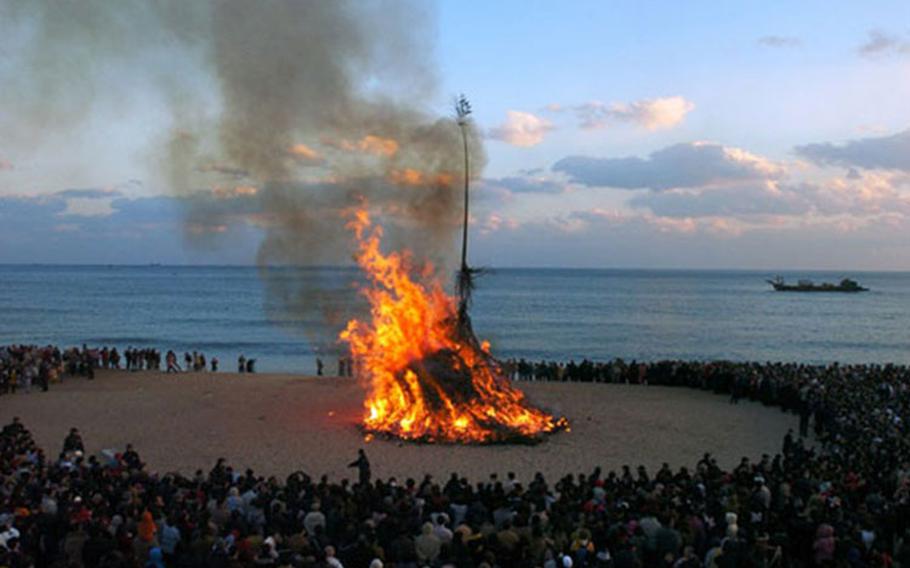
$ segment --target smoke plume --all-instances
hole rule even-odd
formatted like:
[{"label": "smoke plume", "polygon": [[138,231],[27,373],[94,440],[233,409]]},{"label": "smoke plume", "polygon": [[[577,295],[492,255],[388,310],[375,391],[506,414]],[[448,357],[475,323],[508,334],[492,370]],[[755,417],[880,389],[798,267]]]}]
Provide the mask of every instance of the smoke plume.
[{"label": "smoke plume", "polygon": [[[276,319],[302,321],[308,331],[322,331],[320,343],[332,344],[354,294],[345,275],[294,267],[349,265],[353,248],[341,213],[365,199],[386,229],[386,247],[408,246],[417,256],[445,265],[454,257],[454,232],[460,222],[461,138],[452,117],[428,110],[440,101],[433,64],[433,17],[424,1],[314,0],[219,0],[191,2],[180,0],[83,0],[79,2],[1,2],[0,77],[6,90],[0,99],[5,108],[17,108],[15,115],[0,118],[4,131],[35,139],[79,126],[88,109],[102,105],[115,107],[152,91],[165,107],[171,122],[165,134],[150,142],[149,159],[153,172],[186,204],[186,235],[191,240],[217,240],[218,229],[233,223],[254,224],[265,236],[257,259],[268,291],[269,311]],[[472,174],[479,174],[485,159],[478,135],[471,133]],[[10,74],[7,60],[30,69],[28,74]]]}]

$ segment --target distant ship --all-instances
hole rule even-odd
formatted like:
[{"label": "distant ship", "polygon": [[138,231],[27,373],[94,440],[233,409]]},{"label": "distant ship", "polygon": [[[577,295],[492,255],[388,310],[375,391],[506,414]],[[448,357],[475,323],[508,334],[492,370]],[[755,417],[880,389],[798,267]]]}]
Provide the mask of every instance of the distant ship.
[{"label": "distant ship", "polygon": [[857,292],[868,291],[869,289],[861,286],[854,280],[847,278],[842,279],[839,284],[826,283],[816,284],[809,280],[799,280],[797,284],[786,284],[782,277],[778,276],[771,280],[766,281],[772,285],[775,291],[812,292]]}]

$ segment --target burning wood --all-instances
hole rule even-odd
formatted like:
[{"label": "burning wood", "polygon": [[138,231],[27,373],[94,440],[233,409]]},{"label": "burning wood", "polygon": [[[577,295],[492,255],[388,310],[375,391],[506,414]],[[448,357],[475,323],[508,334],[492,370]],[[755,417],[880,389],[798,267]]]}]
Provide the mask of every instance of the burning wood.
[{"label": "burning wood", "polygon": [[364,427],[369,433],[385,434],[416,441],[456,443],[533,442],[568,425],[566,418],[556,418],[531,405],[520,390],[513,387],[498,363],[474,337],[469,321],[460,317],[459,302],[445,293],[433,268],[427,265],[416,268],[408,252],[384,254],[380,251],[381,227],[373,225],[365,207],[355,211],[348,226],[355,232],[358,246],[356,260],[369,278],[369,283],[362,291],[370,302],[372,322],[352,320],[341,334],[359,364],[359,370],[368,387],[365,409]]}]

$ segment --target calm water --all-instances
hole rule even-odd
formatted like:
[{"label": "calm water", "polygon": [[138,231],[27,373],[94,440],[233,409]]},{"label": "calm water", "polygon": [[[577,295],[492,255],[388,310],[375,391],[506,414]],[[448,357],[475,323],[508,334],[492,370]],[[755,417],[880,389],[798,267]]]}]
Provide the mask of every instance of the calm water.
[{"label": "calm water", "polygon": [[[557,270],[515,269],[489,272],[479,282],[473,313],[476,332],[489,340],[500,357],[566,359],[587,357],[602,360],[618,357],[651,360],[662,358],[910,363],[910,273],[850,273],[873,291],[861,294],[790,294],[773,292],[764,281],[771,273],[732,271]],[[276,297],[296,294],[297,305],[306,306],[308,297],[296,284],[318,280],[326,287],[346,291],[357,274],[351,270],[289,271],[281,276],[289,285],[267,290],[256,268],[218,267],[80,267],[0,266],[0,344],[17,343],[155,346],[180,352],[196,349],[221,358],[223,368],[231,368],[238,354],[257,358],[259,370],[313,372],[321,319],[306,309],[288,311]],[[783,273],[789,281],[804,277],[835,282],[843,273]]]}]

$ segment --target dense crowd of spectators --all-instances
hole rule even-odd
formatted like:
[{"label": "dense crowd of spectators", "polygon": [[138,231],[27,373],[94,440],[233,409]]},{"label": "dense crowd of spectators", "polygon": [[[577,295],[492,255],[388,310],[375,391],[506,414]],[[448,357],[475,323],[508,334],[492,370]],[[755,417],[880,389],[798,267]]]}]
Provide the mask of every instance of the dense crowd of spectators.
[{"label": "dense crowd of spectators", "polygon": [[[86,345],[64,349],[51,345],[44,346],[30,345],[0,345],[0,394],[30,392],[35,387],[47,392],[50,384],[61,381],[65,376],[81,376],[93,379],[97,369],[123,369],[129,371],[160,371],[162,367],[162,355],[160,350],[153,348],[136,348],[129,346],[121,352],[115,347],[90,348]],[[175,351],[167,351],[164,360],[166,372],[207,371],[218,372],[219,362],[217,356],[207,360],[204,353],[195,351],[183,353],[184,367],[180,365]],[[237,371],[254,373],[256,360],[239,355]]]},{"label": "dense crowd of spectators", "polygon": [[81,349],[73,348],[61,351],[57,346],[14,345],[0,346],[0,394],[14,393],[18,391],[29,392],[34,388],[39,388],[44,391],[48,390],[50,384],[57,381],[66,373],[73,375],[79,374],[93,378],[95,365],[94,354],[85,348]]},{"label": "dense crowd of spectators", "polygon": [[539,474],[524,480],[513,473],[474,484],[457,474],[444,481],[417,475],[407,480],[373,480],[365,453],[350,465],[359,469],[358,482],[319,480],[299,471],[282,480],[233,469],[221,459],[210,472],[187,476],[149,473],[132,447],[115,456],[85,456],[79,433],[73,429],[57,459],[44,455],[18,421],[7,426],[0,435],[0,566],[170,566],[487,567],[629,567],[910,566],[910,457],[905,422],[910,410],[910,369],[898,366],[664,362],[649,364],[615,362],[568,365],[547,380],[604,380],[700,388],[805,413],[813,419],[817,438],[811,447],[792,431],[786,436],[779,455],[745,458],[733,470],[723,470],[708,452],[691,468],[584,472],[549,481]]}]

